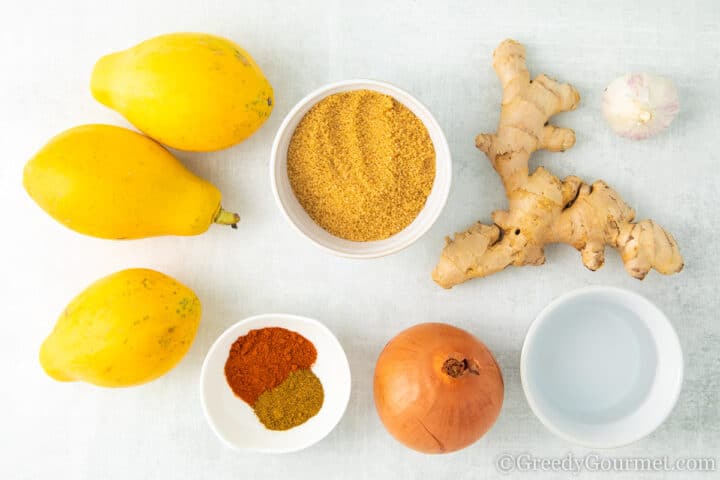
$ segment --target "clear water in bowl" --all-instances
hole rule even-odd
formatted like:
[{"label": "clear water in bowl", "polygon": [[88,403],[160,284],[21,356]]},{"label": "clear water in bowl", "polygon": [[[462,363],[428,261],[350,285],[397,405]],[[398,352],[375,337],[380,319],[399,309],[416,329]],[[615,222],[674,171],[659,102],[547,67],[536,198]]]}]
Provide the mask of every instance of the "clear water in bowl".
[{"label": "clear water in bowl", "polygon": [[535,341],[527,352],[528,385],[545,414],[562,421],[580,424],[603,424],[617,421],[637,410],[646,398],[654,381],[657,364],[657,353],[651,334],[644,322],[635,312],[619,305],[580,298],[557,306],[537,329]]}]

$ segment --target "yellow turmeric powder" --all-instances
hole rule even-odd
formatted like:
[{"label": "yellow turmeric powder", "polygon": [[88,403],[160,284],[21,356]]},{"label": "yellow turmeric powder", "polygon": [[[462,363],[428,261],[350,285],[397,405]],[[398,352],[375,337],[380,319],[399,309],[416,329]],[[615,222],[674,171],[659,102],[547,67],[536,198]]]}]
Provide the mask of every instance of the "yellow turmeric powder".
[{"label": "yellow turmeric powder", "polygon": [[422,122],[405,106],[390,96],[367,90],[357,90],[331,95],[317,103],[303,118],[294,132],[288,148],[287,167],[290,183],[299,202],[316,223],[333,235],[353,241],[370,241],[388,238],[407,227],[421,211],[432,188],[435,176],[435,151],[428,132]]}]

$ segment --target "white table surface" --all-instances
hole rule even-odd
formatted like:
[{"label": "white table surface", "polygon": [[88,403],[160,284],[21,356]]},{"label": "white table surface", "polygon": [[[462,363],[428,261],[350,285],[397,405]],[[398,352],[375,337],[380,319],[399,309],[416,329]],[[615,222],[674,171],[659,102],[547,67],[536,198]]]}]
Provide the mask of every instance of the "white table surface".
[{"label": "white table surface", "polygon": [[[527,326],[544,305],[569,289],[590,285],[616,285],[644,294],[668,314],[680,335],[686,362],[685,386],[671,418],[650,437],[626,447],[600,453],[609,456],[720,457],[719,197],[720,73],[720,5],[714,1],[471,1],[323,2],[151,0],[59,2],[5,2],[0,9],[0,106],[2,234],[0,248],[4,273],[0,281],[0,344],[1,392],[0,476],[4,479],[395,478],[496,478],[495,458],[504,453],[553,457],[590,452],[553,436],[535,419],[524,399],[519,378],[519,352]],[[178,153],[187,166],[222,188],[226,206],[242,212],[239,231],[216,227],[200,237],[111,242],[81,236],[54,222],[31,201],[21,187],[22,166],[52,135],[77,124],[99,122],[128,125],[122,117],[92,100],[88,86],[92,66],[99,57],[163,32],[208,31],[235,39],[255,57],[276,90],[276,108],[266,125],[249,140],[227,151],[207,154]],[[267,176],[271,140],[285,113],[310,90],[329,82],[355,77],[381,78],[409,90],[428,106],[445,130],[454,158],[454,183],[446,209],[432,230],[411,248],[387,258],[356,262],[327,255],[291,230],[274,203]],[[562,176],[573,172],[589,180],[602,178],[615,187],[643,218],[653,217],[675,234],[687,264],[682,274],[666,278],[654,273],[641,283],[626,276],[616,252],[609,253],[606,266],[595,274],[585,270],[576,251],[566,246],[549,246],[545,267],[513,269],[444,292],[429,279],[445,235],[488,216],[505,202],[499,179],[473,143],[475,133],[495,130],[501,91],[491,67],[491,51],[507,36],[526,43],[531,70],[573,83],[582,95],[581,107],[554,120],[577,131],[577,145],[565,154],[537,153],[533,161]],[[326,439],[306,451],[280,456],[239,453],[223,447],[202,417],[198,391],[199,367],[212,341],[229,325],[249,315],[273,311],[294,313],[322,319],[337,335],[347,351],[353,375],[353,393],[344,419]],[[67,302],[96,278],[130,266],[151,267],[169,274],[193,287],[205,306],[201,327],[189,354],[170,374],[144,387],[113,390],[54,382],[44,375],[37,361],[38,348]],[[386,341],[401,329],[422,321],[448,321],[478,335],[496,354],[506,379],[506,401],[496,426],[474,446],[448,456],[424,456],[403,448],[383,430],[372,403],[373,362]],[[602,90],[613,77],[628,71],[651,71],[670,76],[678,86],[682,107],[678,119],[664,135],[642,142],[623,140],[611,133],[598,111]],[[672,478],[668,473],[624,474],[624,478]],[[517,477],[558,478],[557,474],[528,473]],[[612,473],[589,473],[581,478],[612,478]]]}]

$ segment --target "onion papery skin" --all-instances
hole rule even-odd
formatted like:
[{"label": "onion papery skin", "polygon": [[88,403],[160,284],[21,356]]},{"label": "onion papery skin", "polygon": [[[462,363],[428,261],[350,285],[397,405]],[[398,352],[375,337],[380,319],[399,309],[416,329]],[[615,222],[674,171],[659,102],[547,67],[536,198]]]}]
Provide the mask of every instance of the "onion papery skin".
[{"label": "onion papery skin", "polygon": [[493,355],[482,342],[466,331],[444,323],[423,323],[405,330],[389,341],[377,360],[374,379],[374,398],[377,411],[382,422],[390,434],[407,447],[423,453],[449,453],[469,446],[485,434],[492,426],[500,413],[504,396],[504,386],[501,371]]}]

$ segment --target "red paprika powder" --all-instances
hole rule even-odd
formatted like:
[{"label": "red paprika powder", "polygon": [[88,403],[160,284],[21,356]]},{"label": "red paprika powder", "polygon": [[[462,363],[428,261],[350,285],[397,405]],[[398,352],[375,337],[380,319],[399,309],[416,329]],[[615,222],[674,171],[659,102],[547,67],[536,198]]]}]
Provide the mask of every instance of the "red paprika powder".
[{"label": "red paprika powder", "polygon": [[234,393],[251,406],[255,404],[259,396],[264,392],[278,386],[287,378],[290,373],[300,369],[310,368],[317,358],[317,352],[313,344],[298,333],[279,327],[269,327],[250,331],[245,335],[238,338],[233,344],[224,368],[227,381]]}]

